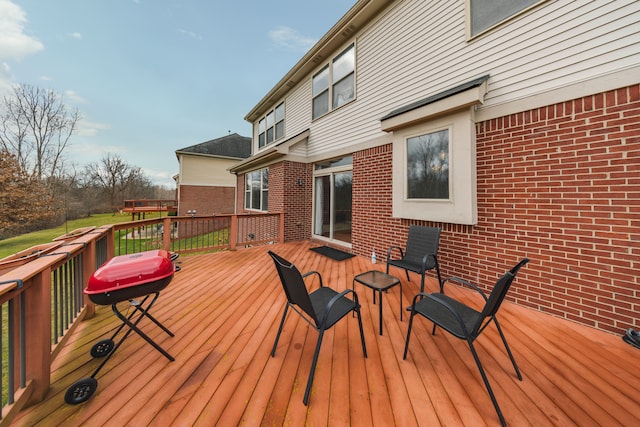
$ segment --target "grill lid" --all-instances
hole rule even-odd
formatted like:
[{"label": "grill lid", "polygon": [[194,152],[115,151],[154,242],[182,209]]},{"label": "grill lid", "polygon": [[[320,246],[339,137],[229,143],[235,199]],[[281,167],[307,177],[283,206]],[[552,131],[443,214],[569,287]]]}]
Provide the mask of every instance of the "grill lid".
[{"label": "grill lid", "polygon": [[175,268],[169,252],[165,250],[154,250],[139,253],[117,256],[111,259],[97,270],[93,274],[89,279],[86,289],[83,291],[88,295],[115,291],[150,283],[166,278],[174,274]]}]

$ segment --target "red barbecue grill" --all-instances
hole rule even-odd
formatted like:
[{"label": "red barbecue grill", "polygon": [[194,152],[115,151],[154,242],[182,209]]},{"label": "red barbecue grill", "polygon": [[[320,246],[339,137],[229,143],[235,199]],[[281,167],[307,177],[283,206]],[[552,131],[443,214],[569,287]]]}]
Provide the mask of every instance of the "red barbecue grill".
[{"label": "red barbecue grill", "polygon": [[[95,377],[125,339],[134,331],[168,359],[174,362],[174,358],[136,326],[145,316],[173,338],[174,334],[148,313],[158,298],[160,293],[171,281],[175,271],[180,271],[174,262],[179,256],[164,250],[155,250],[114,257],[97,270],[91,277],[84,292],[93,303],[101,305],[111,305],[113,312],[122,322],[111,338],[98,341],[89,352],[93,358],[106,357],[90,377],[77,381],[69,387],[65,395],[65,402],[69,404],[79,404],[89,399],[98,387]],[[118,309],[117,304],[124,301],[129,301],[132,311],[127,317]],[[125,326],[129,327],[117,344],[113,343],[115,338]],[[142,298],[141,302],[135,298]]]}]

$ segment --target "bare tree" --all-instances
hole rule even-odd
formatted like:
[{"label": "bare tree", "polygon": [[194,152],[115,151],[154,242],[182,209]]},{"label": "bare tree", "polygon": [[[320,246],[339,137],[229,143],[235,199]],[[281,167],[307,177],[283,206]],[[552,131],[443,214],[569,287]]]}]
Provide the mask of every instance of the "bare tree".
[{"label": "bare tree", "polygon": [[42,179],[62,175],[63,153],[80,119],[80,115],[77,109],[69,112],[64,104],[62,96],[53,91],[26,84],[14,86],[12,94],[4,96],[0,109],[0,147],[14,155],[21,168],[34,178]]},{"label": "bare tree", "polygon": [[105,192],[110,205],[108,207],[111,209],[122,207],[125,197],[135,197],[135,193],[151,187],[149,180],[145,177],[141,168],[126,164],[118,155],[112,154],[108,154],[99,161],[88,164],[85,168],[85,177],[88,181],[85,186],[93,185],[101,189]]}]

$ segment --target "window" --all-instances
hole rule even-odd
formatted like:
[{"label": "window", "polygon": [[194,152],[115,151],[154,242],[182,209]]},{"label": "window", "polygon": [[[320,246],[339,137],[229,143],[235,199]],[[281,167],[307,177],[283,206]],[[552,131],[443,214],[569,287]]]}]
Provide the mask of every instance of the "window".
[{"label": "window", "polygon": [[412,125],[393,131],[393,170],[398,172],[393,174],[392,213],[395,218],[411,219],[459,224],[477,224],[477,216],[475,130],[471,109],[466,108],[459,111],[418,124]]},{"label": "window", "polygon": [[283,137],[284,135],[284,101],[275,108],[276,109],[270,111],[267,115],[258,122],[258,132],[259,134],[258,139],[259,149]]},{"label": "window", "polygon": [[528,9],[542,0],[469,0],[470,32],[471,37],[475,36],[484,31],[507,19],[520,13]]},{"label": "window", "polygon": [[333,59],[331,63],[323,67],[312,79],[312,115],[313,119],[321,116],[349,102],[355,98],[355,47],[352,43],[350,46]]},{"label": "window", "polygon": [[255,210],[268,211],[268,168],[258,170],[250,172],[245,175],[245,209],[250,210]]},{"label": "window", "polygon": [[407,164],[407,199],[449,199],[449,129],[438,131],[413,137],[407,138],[406,142]]}]

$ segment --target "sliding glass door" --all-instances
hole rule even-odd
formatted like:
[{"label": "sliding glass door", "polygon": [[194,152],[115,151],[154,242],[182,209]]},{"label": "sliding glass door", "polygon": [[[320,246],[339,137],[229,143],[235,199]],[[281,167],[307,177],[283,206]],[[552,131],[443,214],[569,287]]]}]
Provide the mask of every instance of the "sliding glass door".
[{"label": "sliding glass door", "polygon": [[350,155],[344,158],[316,164],[314,174],[314,227],[313,234],[318,237],[351,244],[352,194],[352,159]]}]

